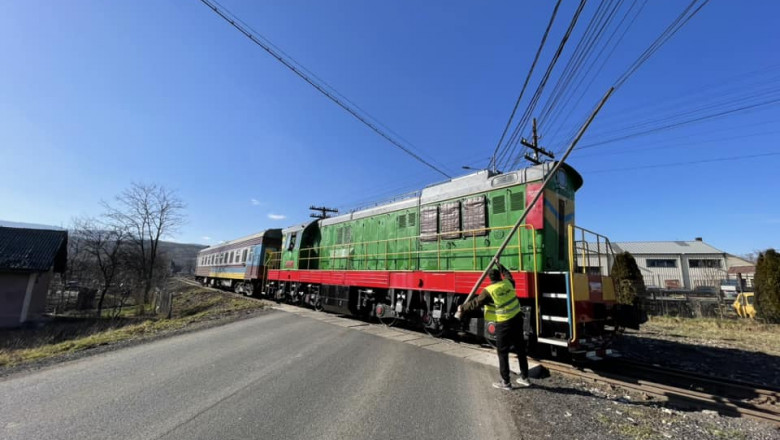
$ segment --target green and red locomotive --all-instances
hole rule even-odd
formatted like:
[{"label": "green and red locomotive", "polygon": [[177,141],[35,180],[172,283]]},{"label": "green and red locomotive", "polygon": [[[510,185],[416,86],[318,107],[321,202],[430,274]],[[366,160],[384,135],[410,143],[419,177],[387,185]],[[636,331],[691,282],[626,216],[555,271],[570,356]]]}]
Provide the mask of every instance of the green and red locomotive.
[{"label": "green and red locomotive", "polygon": [[[552,162],[501,174],[481,171],[428,187],[411,196],[396,201],[283,229],[265,231],[264,237],[272,237],[247,249],[254,276],[245,270],[239,279],[220,276],[220,272],[199,265],[226,251],[209,247],[200,254],[197,276],[203,282],[222,285],[246,293],[256,292],[282,300],[327,311],[367,318],[375,317],[391,326],[400,319],[418,324],[434,336],[448,330],[471,333],[491,341],[495,323],[483,317],[459,321],[453,316],[517,220],[528,209],[526,220],[500,259],[515,276],[517,295],[525,308],[527,333],[533,346],[543,351],[597,357],[605,355],[613,334],[619,326],[630,324],[631,311],[616,304],[614,281],[606,274],[588,272],[583,257],[608,264],[612,257],[608,239],[575,226],[575,192],[582,186],[582,177],[565,163],[544,189],[541,182],[553,166]],[[247,257],[234,253],[223,258],[223,266],[239,270]],[[240,250],[248,241],[236,240],[228,245]],[[537,204],[529,207],[529,203],[538,191],[544,191]],[[259,255],[266,255],[263,266],[256,270]]]}]

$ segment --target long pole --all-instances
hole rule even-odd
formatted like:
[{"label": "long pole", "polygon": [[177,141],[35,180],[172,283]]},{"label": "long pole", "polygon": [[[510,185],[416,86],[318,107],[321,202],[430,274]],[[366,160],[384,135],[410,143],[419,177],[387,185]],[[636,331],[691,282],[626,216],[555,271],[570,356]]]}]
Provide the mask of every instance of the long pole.
[{"label": "long pole", "polygon": [[[492,267],[497,264],[503,252],[506,248],[515,233],[524,222],[529,212],[538,201],[543,193],[544,189],[555,174],[571,153],[585,132],[600,110],[614,91],[614,87],[611,87],[605,94],[598,105],[578,132],[574,139],[561,158],[544,178],[540,189],[528,205],[525,210],[503,242],[492,259],[475,284],[467,297],[465,303],[470,300],[484,280]],[[455,318],[460,320],[460,312],[456,312]]]}]

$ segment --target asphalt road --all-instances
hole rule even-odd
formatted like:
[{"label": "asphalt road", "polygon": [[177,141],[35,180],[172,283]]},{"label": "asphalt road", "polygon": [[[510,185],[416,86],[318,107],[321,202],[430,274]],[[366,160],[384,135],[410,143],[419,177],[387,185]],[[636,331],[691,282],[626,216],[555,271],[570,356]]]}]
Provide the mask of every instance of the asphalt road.
[{"label": "asphalt road", "polygon": [[495,368],[316,320],[276,311],[248,320],[89,357],[36,372],[12,376],[0,381],[0,439],[252,439],[503,439],[518,436],[502,391],[490,387],[497,375]]}]

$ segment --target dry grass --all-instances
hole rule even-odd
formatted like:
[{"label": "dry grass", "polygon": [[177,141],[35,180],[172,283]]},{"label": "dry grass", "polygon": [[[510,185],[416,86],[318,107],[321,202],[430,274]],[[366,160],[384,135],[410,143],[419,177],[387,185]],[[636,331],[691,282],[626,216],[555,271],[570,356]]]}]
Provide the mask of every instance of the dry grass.
[{"label": "dry grass", "polygon": [[642,325],[641,333],[647,333],[665,337],[690,339],[707,344],[715,344],[752,351],[759,351],[774,355],[780,355],[780,325],[774,324],[767,324],[748,319],[686,318],[651,316],[649,321]]},{"label": "dry grass", "polygon": [[181,329],[199,322],[231,318],[243,312],[265,308],[267,304],[263,302],[176,282],[169,287],[174,289],[173,312],[172,319],[162,319],[150,316],[142,317],[132,317],[124,316],[118,319],[76,318],[57,318],[40,329],[17,329],[0,331],[0,367],[7,367],[123,341],[144,338]]}]

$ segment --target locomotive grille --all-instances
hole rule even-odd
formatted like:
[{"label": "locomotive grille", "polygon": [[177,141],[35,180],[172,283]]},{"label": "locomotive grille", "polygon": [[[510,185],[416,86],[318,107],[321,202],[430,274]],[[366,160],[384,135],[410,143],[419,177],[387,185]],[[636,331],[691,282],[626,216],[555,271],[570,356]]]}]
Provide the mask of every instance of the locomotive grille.
[{"label": "locomotive grille", "polygon": [[510,209],[513,211],[518,211],[523,210],[524,206],[524,194],[521,192],[515,192],[510,195]]},{"label": "locomotive grille", "polygon": [[501,214],[506,212],[505,196],[501,195],[502,196],[497,196],[493,197],[492,201],[493,207],[493,214]]}]

